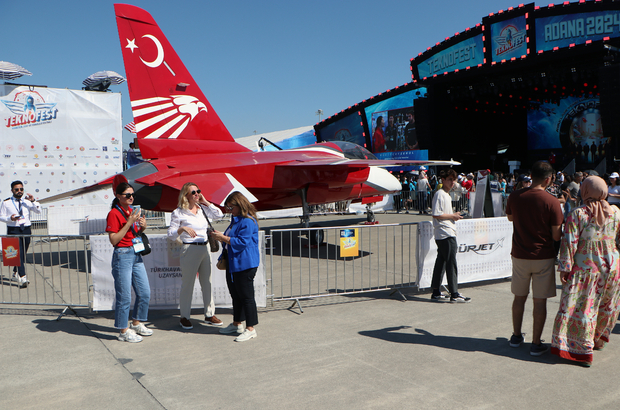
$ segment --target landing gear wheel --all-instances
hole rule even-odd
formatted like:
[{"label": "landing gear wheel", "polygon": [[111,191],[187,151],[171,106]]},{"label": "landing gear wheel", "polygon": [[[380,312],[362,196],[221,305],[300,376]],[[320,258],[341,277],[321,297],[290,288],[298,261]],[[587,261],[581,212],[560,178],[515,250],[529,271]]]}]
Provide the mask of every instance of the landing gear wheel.
[{"label": "landing gear wheel", "polygon": [[374,223],[375,221],[375,216],[374,212],[370,211],[368,212],[367,213],[367,222],[370,223]]},{"label": "landing gear wheel", "polygon": [[[308,231],[308,237],[309,243],[311,246],[315,246],[323,244],[325,241],[325,232],[322,228],[317,230],[312,230]],[[317,227],[319,226],[314,226]]]}]

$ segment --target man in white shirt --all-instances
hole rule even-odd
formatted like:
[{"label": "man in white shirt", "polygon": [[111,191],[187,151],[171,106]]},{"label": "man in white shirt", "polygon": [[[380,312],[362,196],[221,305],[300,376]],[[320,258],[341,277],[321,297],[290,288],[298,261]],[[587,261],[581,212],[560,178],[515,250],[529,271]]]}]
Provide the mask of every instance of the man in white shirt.
[{"label": "man in white shirt", "polygon": [[428,214],[427,209],[428,205],[427,202],[429,187],[429,183],[425,173],[422,167],[421,168],[417,183],[417,193],[419,210],[419,214]]},{"label": "man in white shirt", "polygon": [[19,181],[14,181],[11,185],[11,189],[13,196],[4,200],[0,207],[0,221],[7,223],[7,235],[23,235],[20,239],[20,266],[14,268],[14,279],[21,287],[25,287],[30,283],[26,277],[25,268],[25,258],[30,242],[31,229],[30,212],[41,213],[41,207],[32,194],[28,193],[23,200],[24,192],[23,182]]},{"label": "man in white shirt", "polygon": [[458,292],[458,273],[456,259],[456,255],[458,247],[456,239],[456,221],[462,219],[460,213],[453,211],[451,198],[449,193],[453,186],[457,177],[456,172],[452,169],[445,169],[439,173],[442,183],[442,188],[437,190],[433,199],[432,206],[432,214],[435,239],[437,246],[437,258],[435,264],[431,283],[432,293],[431,300],[438,301],[446,300],[448,296],[441,293],[440,288],[443,278],[444,272],[446,272],[451,303],[465,303],[470,302],[470,298],[464,296]]}]

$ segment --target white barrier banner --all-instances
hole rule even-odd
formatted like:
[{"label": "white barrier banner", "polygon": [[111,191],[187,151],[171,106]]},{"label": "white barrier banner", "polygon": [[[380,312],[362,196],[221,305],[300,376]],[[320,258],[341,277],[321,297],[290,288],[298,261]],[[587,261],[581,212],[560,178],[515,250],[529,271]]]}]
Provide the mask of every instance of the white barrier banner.
[{"label": "white barrier banner", "polygon": [[110,211],[110,206],[107,204],[103,205],[90,205],[52,206],[48,208],[47,228],[49,235],[87,235],[100,234],[105,231],[107,223],[106,219],[107,215]]},{"label": "white barrier banner", "polygon": [[[457,222],[457,239],[458,249],[457,253],[458,283],[467,283],[486,280],[511,277],[512,273],[511,249],[513,228],[512,223],[505,217],[493,218],[464,219]],[[437,248],[434,238],[432,222],[424,221],[419,224],[420,234],[419,232],[418,288],[430,288],[433,270],[437,254]],[[443,285],[447,283],[444,275]]]},{"label": "white barrier banner", "polygon": [[[151,290],[150,309],[171,309],[178,308],[179,304],[182,275],[180,267],[180,253],[181,247],[178,243],[169,241],[166,235],[149,235],[149,242],[153,251],[143,259],[148,276]],[[108,235],[90,236],[91,250],[91,268],[93,283],[93,311],[114,310],[115,297],[114,282],[111,272],[111,263],[113,251]],[[212,292],[216,307],[231,307],[232,303],[226,282],[225,272],[216,268],[217,260],[221,252],[221,245],[219,250],[216,254],[212,254]],[[254,282],[255,295],[257,306],[266,307],[266,279],[264,265],[265,250],[264,231],[259,231],[259,245],[261,261]],[[202,293],[198,278],[196,278],[192,301],[192,308],[203,308]],[[132,299],[136,296],[132,292]]]}]

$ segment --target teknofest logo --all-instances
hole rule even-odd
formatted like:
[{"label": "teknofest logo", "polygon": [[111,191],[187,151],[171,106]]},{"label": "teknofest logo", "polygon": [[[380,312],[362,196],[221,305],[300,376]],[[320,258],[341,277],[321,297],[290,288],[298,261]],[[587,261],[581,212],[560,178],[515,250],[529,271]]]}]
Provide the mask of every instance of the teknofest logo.
[{"label": "teknofest logo", "polygon": [[58,110],[55,103],[47,103],[41,95],[35,91],[22,91],[16,93],[13,100],[0,100],[14,115],[4,119],[6,128],[15,129],[44,124],[49,123],[57,118]]},{"label": "teknofest logo", "polygon": [[499,57],[506,53],[523,46],[524,47],[526,43],[526,30],[518,30],[518,28],[513,25],[509,25],[502,29],[499,35],[494,39],[498,46],[494,49],[495,55]]}]

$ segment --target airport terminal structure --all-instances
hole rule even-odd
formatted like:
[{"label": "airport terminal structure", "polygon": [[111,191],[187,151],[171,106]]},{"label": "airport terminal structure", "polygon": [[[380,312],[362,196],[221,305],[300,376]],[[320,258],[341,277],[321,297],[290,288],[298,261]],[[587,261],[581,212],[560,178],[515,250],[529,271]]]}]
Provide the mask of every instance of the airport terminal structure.
[{"label": "airport terminal structure", "polygon": [[532,3],[489,14],[477,25],[435,44],[411,60],[412,81],[353,105],[315,125],[317,141],[346,140],[365,146],[380,159],[453,159],[467,165],[467,169],[488,169],[508,171],[508,161],[519,160],[525,169],[536,160],[554,158],[556,169],[562,169],[573,161],[577,169],[611,169],[618,154],[620,131],[620,118],[614,114],[620,106],[620,0],[582,1],[541,7]]}]

